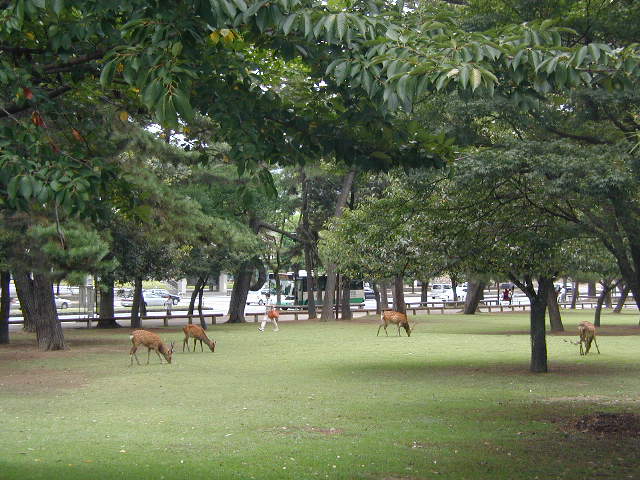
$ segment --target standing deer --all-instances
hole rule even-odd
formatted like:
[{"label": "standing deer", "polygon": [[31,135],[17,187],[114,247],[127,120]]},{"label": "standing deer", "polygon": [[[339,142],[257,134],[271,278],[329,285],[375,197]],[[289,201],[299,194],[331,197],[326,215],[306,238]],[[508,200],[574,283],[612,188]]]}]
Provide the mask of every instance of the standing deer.
[{"label": "standing deer", "polygon": [[144,330],[136,330],[131,333],[130,338],[133,345],[130,351],[130,358],[131,360],[130,367],[133,363],[134,355],[139,366],[140,363],[136,354],[137,348],[141,345],[148,347],[148,359],[147,364],[149,364],[150,351],[154,349],[160,359],[160,363],[162,363],[161,353],[170,365],[174,347],[174,342],[171,342],[170,347],[168,347],[164,344],[159,336],[154,333]]},{"label": "standing deer", "polygon": [[[587,355],[591,347],[591,343],[594,343],[599,355],[600,353],[599,348],[597,344],[596,338],[596,330],[594,325],[590,322],[586,321],[581,321],[578,326],[579,338],[580,351],[580,355]],[[582,349],[584,344],[584,350]]]},{"label": "standing deer", "polygon": [[216,351],[215,350],[216,342],[208,338],[205,332],[202,327],[195,325],[186,325],[183,329],[185,336],[183,343],[183,353],[185,345],[187,346],[187,351],[190,351],[188,343],[190,337],[194,339],[194,353],[196,349],[196,343],[199,339],[201,347],[201,351],[203,351],[203,342],[207,344],[212,352]]},{"label": "standing deer", "polygon": [[400,327],[403,327],[407,333],[407,336],[410,336],[412,330],[415,326],[415,322],[412,327],[409,324],[407,317],[407,315],[397,311],[387,310],[382,313],[381,318],[381,323],[378,328],[377,337],[379,334],[380,328],[383,326],[388,337],[387,326],[390,324],[396,324],[398,328],[398,336],[401,336]]}]

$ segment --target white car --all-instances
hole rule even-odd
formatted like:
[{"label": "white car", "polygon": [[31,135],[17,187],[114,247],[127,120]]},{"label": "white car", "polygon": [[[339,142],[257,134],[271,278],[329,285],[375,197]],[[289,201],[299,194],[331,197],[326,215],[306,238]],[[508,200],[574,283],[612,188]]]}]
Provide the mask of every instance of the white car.
[{"label": "white car", "polygon": [[[168,299],[160,295],[150,292],[143,292],[143,299],[145,306],[163,306],[167,304]],[[121,300],[121,305],[125,307],[129,307],[133,306],[133,298],[130,298]]]},{"label": "white car", "polygon": [[71,302],[69,300],[65,299],[55,296],[55,302],[56,308],[61,309],[68,309]]},{"label": "white car", "polygon": [[[432,291],[429,295],[429,301],[442,301],[449,302],[454,301],[454,294],[453,289],[449,284],[446,288],[439,289],[434,292]],[[458,301],[466,301],[466,287],[459,286],[456,288],[457,298]]]},{"label": "white car", "polygon": [[263,291],[249,291],[247,296],[246,303],[248,305],[264,305],[266,302],[266,296],[265,296]]}]

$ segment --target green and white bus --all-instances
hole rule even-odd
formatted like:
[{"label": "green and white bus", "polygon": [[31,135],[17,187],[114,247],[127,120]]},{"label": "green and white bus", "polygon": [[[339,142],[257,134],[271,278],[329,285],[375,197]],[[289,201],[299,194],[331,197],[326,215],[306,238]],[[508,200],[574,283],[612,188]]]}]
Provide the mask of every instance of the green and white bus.
[{"label": "green and white bus", "polygon": [[[284,309],[294,306],[304,306],[308,304],[308,278],[305,270],[300,270],[298,275],[288,271],[286,278],[280,277],[281,287],[281,302],[277,305]],[[350,280],[350,304],[363,308],[365,304],[364,282],[360,280]],[[317,289],[319,289],[323,299],[326,285],[326,276],[317,277],[318,284]],[[275,284],[270,276],[270,290],[275,291]]]}]

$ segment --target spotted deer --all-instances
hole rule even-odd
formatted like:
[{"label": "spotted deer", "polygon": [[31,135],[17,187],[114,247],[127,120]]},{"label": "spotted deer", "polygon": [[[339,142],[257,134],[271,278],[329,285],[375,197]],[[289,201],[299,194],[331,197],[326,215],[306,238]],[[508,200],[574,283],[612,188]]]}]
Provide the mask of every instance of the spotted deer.
[{"label": "spotted deer", "polygon": [[195,325],[186,325],[183,330],[185,337],[183,341],[183,353],[186,344],[187,350],[190,352],[188,342],[190,337],[194,339],[194,353],[196,349],[196,342],[200,340],[201,350],[203,352],[203,342],[207,344],[212,352],[216,351],[215,350],[216,342],[208,338],[203,328],[199,326]]},{"label": "spotted deer", "polygon": [[580,351],[580,355],[587,355],[591,347],[592,342],[594,343],[599,355],[600,353],[599,348],[597,344],[596,337],[596,330],[594,324],[587,321],[583,321],[578,324],[579,339]]},{"label": "spotted deer", "polygon": [[139,366],[140,363],[136,354],[137,348],[142,345],[148,348],[148,357],[147,364],[149,364],[149,359],[151,350],[155,351],[160,359],[160,363],[162,363],[161,353],[170,365],[175,343],[172,341],[169,347],[163,343],[160,337],[154,333],[144,330],[136,330],[131,333],[130,338],[133,345],[130,351],[130,358],[131,360],[130,367],[133,363],[134,355]]},{"label": "spotted deer", "polygon": [[380,328],[384,327],[385,331],[388,337],[387,326],[390,324],[396,324],[398,329],[398,336],[401,336],[400,327],[404,328],[408,336],[410,336],[411,332],[415,326],[415,322],[411,327],[409,324],[407,317],[407,315],[397,311],[387,310],[382,313],[381,318],[381,323],[378,328],[377,337],[379,334]]}]

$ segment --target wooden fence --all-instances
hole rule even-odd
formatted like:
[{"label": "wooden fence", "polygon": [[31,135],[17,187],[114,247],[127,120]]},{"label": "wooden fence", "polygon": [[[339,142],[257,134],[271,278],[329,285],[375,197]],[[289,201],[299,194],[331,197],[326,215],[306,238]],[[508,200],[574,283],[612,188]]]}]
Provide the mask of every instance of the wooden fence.
[{"label": "wooden fence", "polygon": [[[428,314],[437,313],[443,314],[447,311],[462,310],[465,303],[461,301],[455,302],[406,302],[406,309],[408,314],[416,315],[424,312]],[[479,310],[486,313],[526,311],[530,309],[530,304],[505,304],[495,299],[488,299],[480,301]],[[164,326],[168,326],[171,320],[186,320],[190,325],[194,320],[199,323],[201,315],[197,314],[148,315],[141,317],[141,322],[152,321],[162,321]],[[280,311],[280,317],[284,319],[292,319],[296,321],[307,318],[307,305],[303,306],[292,306]],[[74,317],[59,315],[60,322],[66,323],[70,322],[85,323],[88,328],[99,321],[99,317]],[[202,317],[213,325],[217,323],[219,319],[223,319],[226,315],[222,313],[203,313]],[[597,304],[597,300],[592,300],[576,302],[576,309],[593,309]],[[260,312],[258,313],[245,313],[245,318],[257,323],[265,314]],[[376,308],[360,308],[352,310],[355,313],[375,314]],[[103,318],[102,320],[131,321],[129,316]],[[10,317],[9,324],[23,324],[23,317]],[[571,307],[571,302],[559,303],[560,308],[567,309]],[[628,305],[635,308],[635,303]]]}]

